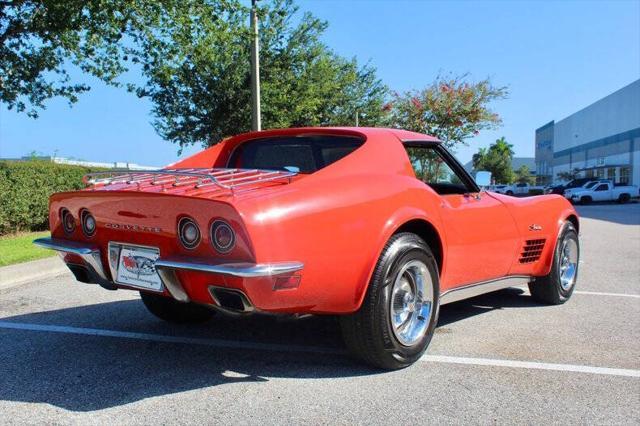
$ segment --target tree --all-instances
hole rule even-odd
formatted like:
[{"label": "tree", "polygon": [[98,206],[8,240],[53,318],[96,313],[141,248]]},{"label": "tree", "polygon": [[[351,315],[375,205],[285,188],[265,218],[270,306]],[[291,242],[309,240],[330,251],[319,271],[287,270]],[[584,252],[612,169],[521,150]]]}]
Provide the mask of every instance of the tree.
[{"label": "tree", "polygon": [[[153,106],[154,125],[159,134],[181,146],[196,143],[210,145],[229,135],[248,130],[250,122],[249,10],[245,3],[235,0],[17,0],[0,2],[0,99],[8,107],[35,117],[51,97],[64,97],[71,104],[77,102],[80,94],[91,89],[85,83],[72,81],[67,70],[71,64],[113,86],[125,86],[139,96],[149,98]],[[379,123],[385,113],[382,109],[387,91],[376,75],[374,67],[340,57],[319,40],[327,24],[309,14],[299,16],[292,0],[267,0],[259,2],[263,114],[263,123],[266,128],[311,125],[353,125],[357,113],[362,125]],[[134,81],[122,81],[131,75],[142,75]]]},{"label": "tree", "polygon": [[[223,15],[203,12],[209,5],[197,1],[192,12],[169,18],[172,22],[159,25],[160,30],[145,35],[136,54],[142,64],[147,83],[135,89],[139,97],[149,97],[153,104],[154,125],[162,136],[182,146],[198,143],[211,145],[230,135],[250,130],[250,34],[248,30],[248,9],[241,7],[227,9]],[[383,107],[387,89],[377,77],[374,68],[368,65],[359,66],[355,60],[347,60],[332,52],[320,39],[328,24],[307,13],[300,17],[292,0],[272,0],[259,3],[260,31],[260,55],[262,98],[262,120],[264,128],[319,125],[353,125],[357,113],[361,125],[378,124],[385,113]]]},{"label": "tree", "polygon": [[532,175],[530,170],[527,165],[523,165],[515,171],[515,182],[522,183],[531,185],[535,185],[535,176]]},{"label": "tree", "polygon": [[86,83],[72,82],[67,69],[71,64],[111,85],[120,85],[116,78],[128,70],[131,62],[127,55],[128,48],[125,40],[132,35],[146,31],[151,27],[163,10],[180,4],[180,0],[165,0],[161,2],[146,0],[15,0],[0,2],[0,101],[10,108],[36,118],[39,110],[45,108],[45,102],[54,97],[64,97],[72,104],[78,101],[78,95],[91,89]]},{"label": "tree", "polygon": [[481,130],[497,128],[501,123],[500,117],[490,109],[491,102],[504,98],[508,95],[507,87],[495,87],[488,78],[478,82],[468,82],[466,74],[461,76],[440,76],[429,86],[423,90],[411,91],[401,94],[394,94],[392,102],[386,106],[390,113],[389,121],[391,126],[428,134],[438,137],[448,148],[453,149],[459,144],[466,144],[468,139],[478,134]]},{"label": "tree", "polygon": [[563,181],[567,182],[575,179],[579,176],[580,172],[579,169],[576,168],[571,171],[563,172],[561,172],[557,174],[557,178]]},{"label": "tree", "polygon": [[480,148],[477,153],[473,155],[472,162],[475,170],[491,171],[494,182],[502,184],[508,184],[514,181],[514,176],[511,163],[514,154],[512,145],[507,142],[504,137],[502,137],[487,148]]}]

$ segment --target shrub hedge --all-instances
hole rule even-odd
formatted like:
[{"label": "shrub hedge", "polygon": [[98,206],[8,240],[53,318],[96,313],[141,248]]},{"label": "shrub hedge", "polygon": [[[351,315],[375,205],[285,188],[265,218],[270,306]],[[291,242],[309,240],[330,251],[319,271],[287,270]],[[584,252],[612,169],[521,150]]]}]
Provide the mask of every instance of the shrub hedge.
[{"label": "shrub hedge", "polygon": [[99,170],[86,167],[60,164],[39,160],[32,160],[28,161],[0,161],[0,235],[17,232],[28,231],[38,231],[48,229],[48,200],[50,195],[56,192],[81,189],[83,187],[82,178],[85,174]]}]

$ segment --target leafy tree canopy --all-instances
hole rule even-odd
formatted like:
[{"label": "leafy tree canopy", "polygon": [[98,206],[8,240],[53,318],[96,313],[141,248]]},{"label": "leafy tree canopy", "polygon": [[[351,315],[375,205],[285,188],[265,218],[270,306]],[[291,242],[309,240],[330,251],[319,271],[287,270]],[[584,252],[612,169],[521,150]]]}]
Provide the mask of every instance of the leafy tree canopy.
[{"label": "leafy tree canopy", "polygon": [[477,170],[491,171],[494,182],[500,184],[508,184],[513,182],[514,178],[514,174],[512,168],[512,160],[514,153],[512,144],[509,144],[503,136],[487,148],[480,148],[478,152],[474,154],[472,160],[474,169]]},{"label": "leafy tree canopy", "polygon": [[530,170],[528,166],[522,164],[514,173],[514,178],[517,183],[522,183],[531,185],[535,185],[535,176],[532,175]]},{"label": "leafy tree canopy", "polygon": [[[85,83],[72,81],[66,70],[70,63],[111,85],[125,86],[140,97],[148,97],[152,103],[153,124],[160,135],[182,147],[192,144],[212,145],[225,137],[250,129],[250,48],[249,9],[246,2],[233,0],[0,0],[0,100],[8,107],[35,117],[52,97],[64,97],[72,104],[89,88]],[[466,141],[482,130],[499,127],[501,119],[489,106],[493,101],[507,97],[507,88],[494,86],[489,79],[470,83],[466,75],[439,77],[425,89],[391,96],[377,76],[374,67],[338,56],[320,40],[328,24],[310,14],[299,15],[293,0],[264,0],[259,2],[262,121],[265,128],[318,125],[353,125],[357,113],[360,125],[388,125],[434,135],[451,148]],[[122,81],[128,70],[143,77],[134,81]]]},{"label": "leafy tree canopy", "polygon": [[460,76],[440,76],[429,86],[422,90],[412,91],[401,94],[394,94],[392,103],[386,106],[390,113],[389,121],[392,126],[436,136],[449,148],[453,148],[459,144],[466,144],[468,139],[478,134],[481,130],[497,128],[501,123],[501,118],[489,107],[493,101],[505,98],[508,94],[507,87],[495,87],[489,79],[476,82],[467,82],[467,75]]},{"label": "leafy tree canopy", "polygon": [[174,7],[179,4],[180,0],[165,0],[158,2],[143,0],[0,0],[0,99],[8,108],[27,113],[30,117],[38,117],[38,111],[44,108],[47,100],[54,97],[64,97],[71,103],[78,101],[78,95],[91,89],[86,84],[72,81],[66,69],[70,63],[111,85],[120,85],[116,78],[127,70],[130,63],[124,41],[129,35],[143,31],[152,26],[164,9]]},{"label": "leafy tree canopy", "polygon": [[[156,128],[162,136],[182,146],[197,143],[211,145],[230,135],[250,130],[250,34],[248,26],[248,9],[239,7],[227,8],[223,14],[197,12],[182,14],[156,32],[145,35],[138,53],[147,81],[147,85],[135,89],[138,95],[152,99]],[[357,112],[362,125],[379,123],[387,90],[370,65],[359,66],[355,60],[346,60],[333,52],[319,39],[328,24],[307,13],[300,17],[292,0],[272,0],[259,3],[262,121],[265,128],[319,125],[353,125]],[[205,9],[211,6],[197,2],[194,9]]]},{"label": "leafy tree canopy", "polygon": [[[195,143],[212,144],[224,137],[250,129],[250,50],[249,9],[238,0],[9,0],[0,2],[0,37],[2,44],[0,59],[0,98],[7,106],[36,117],[49,98],[63,97],[73,104],[89,87],[85,84],[71,81],[66,69],[70,63],[112,85],[125,85],[141,97],[149,97],[153,105],[154,124],[160,135],[182,146]],[[299,16],[292,0],[271,0],[259,2],[263,123],[265,128],[311,125],[353,125],[357,113],[363,126],[380,123],[386,92],[373,67],[337,56],[320,39],[328,24],[308,14]],[[117,78],[132,68],[143,73],[143,84],[121,82]]]},{"label": "leafy tree canopy", "polygon": [[557,174],[557,178],[563,181],[564,181],[568,182],[572,180],[577,179],[580,174],[580,170],[576,168],[570,171],[561,172]]}]

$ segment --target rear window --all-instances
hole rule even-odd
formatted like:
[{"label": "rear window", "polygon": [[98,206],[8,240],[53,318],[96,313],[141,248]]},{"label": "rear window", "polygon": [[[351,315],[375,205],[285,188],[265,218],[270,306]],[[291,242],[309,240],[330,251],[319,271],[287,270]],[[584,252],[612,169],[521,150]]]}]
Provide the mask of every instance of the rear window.
[{"label": "rear window", "polygon": [[343,136],[312,135],[308,136],[278,137],[254,139],[243,143],[235,149],[229,160],[228,167],[247,169],[285,170],[306,173],[312,173],[325,167],[337,161],[351,153],[364,143],[360,138]]}]

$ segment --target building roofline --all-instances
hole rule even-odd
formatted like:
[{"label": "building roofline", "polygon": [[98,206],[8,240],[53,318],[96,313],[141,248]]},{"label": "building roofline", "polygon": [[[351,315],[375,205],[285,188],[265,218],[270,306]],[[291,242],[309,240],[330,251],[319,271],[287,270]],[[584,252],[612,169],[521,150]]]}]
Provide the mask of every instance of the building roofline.
[{"label": "building roofline", "polygon": [[540,131],[544,130],[549,127],[552,127],[555,123],[554,119],[553,121],[552,119],[551,121],[536,129],[535,131],[536,133]]},{"label": "building roofline", "polygon": [[637,79],[613,92],[607,95],[592,102],[586,106],[572,113],[557,121],[559,123],[568,119],[573,116],[578,114],[585,110],[602,101],[608,98],[612,97],[622,91],[636,84],[640,84],[640,79]]}]

